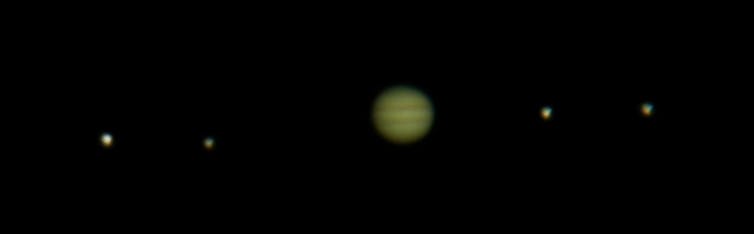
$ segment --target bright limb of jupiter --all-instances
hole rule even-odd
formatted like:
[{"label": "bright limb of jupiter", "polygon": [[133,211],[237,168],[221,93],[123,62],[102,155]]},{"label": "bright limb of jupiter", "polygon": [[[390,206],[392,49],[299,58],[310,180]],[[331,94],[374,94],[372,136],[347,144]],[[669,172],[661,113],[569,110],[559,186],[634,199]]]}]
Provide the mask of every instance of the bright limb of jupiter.
[{"label": "bright limb of jupiter", "polygon": [[400,145],[412,144],[419,141],[427,135],[433,123],[434,115],[434,111],[431,103],[428,97],[420,91],[410,86],[395,86],[384,91],[379,95],[375,101],[373,109],[373,120],[375,127],[380,135],[389,142]]}]

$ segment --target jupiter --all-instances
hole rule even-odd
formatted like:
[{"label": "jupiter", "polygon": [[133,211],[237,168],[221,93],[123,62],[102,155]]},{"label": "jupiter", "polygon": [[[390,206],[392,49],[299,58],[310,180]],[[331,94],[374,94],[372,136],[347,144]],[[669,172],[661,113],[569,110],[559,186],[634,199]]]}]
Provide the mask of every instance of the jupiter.
[{"label": "jupiter", "polygon": [[432,126],[434,118],[434,111],[431,102],[427,96],[416,88],[409,86],[396,86],[387,89],[380,94],[375,100],[373,108],[373,123],[378,133],[388,142],[398,145],[408,145],[413,144],[423,139],[428,133]]}]

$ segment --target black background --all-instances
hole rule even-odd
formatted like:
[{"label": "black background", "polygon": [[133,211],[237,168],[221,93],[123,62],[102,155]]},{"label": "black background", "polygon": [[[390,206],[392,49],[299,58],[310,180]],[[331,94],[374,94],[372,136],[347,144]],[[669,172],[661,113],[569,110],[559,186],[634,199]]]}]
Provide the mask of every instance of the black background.
[{"label": "black background", "polygon": [[[42,165],[38,177],[72,182],[110,197],[129,188],[161,194],[180,194],[190,189],[194,194],[162,197],[177,203],[199,194],[219,201],[257,199],[301,205],[321,204],[321,199],[363,201],[378,207],[386,197],[408,203],[455,197],[468,202],[505,197],[511,206],[576,207],[580,204],[609,204],[626,209],[684,202],[678,195],[724,170],[736,156],[726,156],[737,141],[718,138],[727,124],[740,122],[733,104],[717,100],[736,100],[738,94],[722,76],[733,76],[733,64],[718,52],[727,50],[719,40],[726,28],[662,10],[638,12],[622,8],[567,10],[552,6],[488,8],[484,11],[413,6],[343,10],[313,10],[303,6],[288,6],[271,11],[250,6],[230,12],[227,8],[198,10],[170,7],[139,14],[118,8],[47,18],[18,34],[20,55],[8,65],[20,68],[7,96],[9,108],[10,150],[28,165]],[[436,119],[429,136],[412,146],[392,146],[378,137],[369,118],[374,98],[385,88],[406,83],[424,91],[434,103]],[[639,107],[643,102],[653,102],[657,112],[650,118],[641,117]],[[98,138],[105,132],[114,134],[114,148],[102,149]],[[553,121],[543,122],[538,113],[544,105],[553,106]],[[209,152],[201,147],[205,136],[216,138],[216,149]]]}]

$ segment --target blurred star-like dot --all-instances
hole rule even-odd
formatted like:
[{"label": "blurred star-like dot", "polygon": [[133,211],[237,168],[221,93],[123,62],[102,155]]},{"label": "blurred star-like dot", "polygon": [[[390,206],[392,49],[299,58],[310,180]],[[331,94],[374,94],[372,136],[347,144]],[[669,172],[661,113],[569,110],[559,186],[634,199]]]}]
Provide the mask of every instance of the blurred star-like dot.
[{"label": "blurred star-like dot", "polygon": [[215,145],[215,141],[213,137],[208,137],[203,140],[203,145],[205,149],[205,150],[210,151],[214,149]]},{"label": "blurred star-like dot", "polygon": [[101,143],[103,147],[103,148],[108,149],[112,147],[114,142],[113,141],[113,136],[109,133],[103,133],[100,138]]},{"label": "blurred star-like dot", "polygon": [[642,116],[647,117],[647,118],[652,116],[654,112],[654,106],[652,103],[648,102],[641,104],[641,105],[640,109]]},{"label": "blurred star-like dot", "polygon": [[541,118],[545,121],[547,121],[551,120],[552,116],[552,108],[549,106],[544,106],[546,107],[542,107],[540,111]]}]

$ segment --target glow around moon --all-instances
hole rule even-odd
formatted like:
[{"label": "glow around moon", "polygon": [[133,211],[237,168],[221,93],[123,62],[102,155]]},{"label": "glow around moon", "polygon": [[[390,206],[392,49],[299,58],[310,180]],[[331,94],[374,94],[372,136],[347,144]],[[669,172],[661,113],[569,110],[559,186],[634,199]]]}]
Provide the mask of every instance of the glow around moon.
[{"label": "glow around moon", "polygon": [[424,138],[430,130],[434,119],[434,111],[431,103],[428,97],[420,91],[410,86],[395,86],[384,91],[379,95],[375,101],[373,109],[373,122],[379,134],[386,140],[392,143],[400,145],[412,144]]}]

